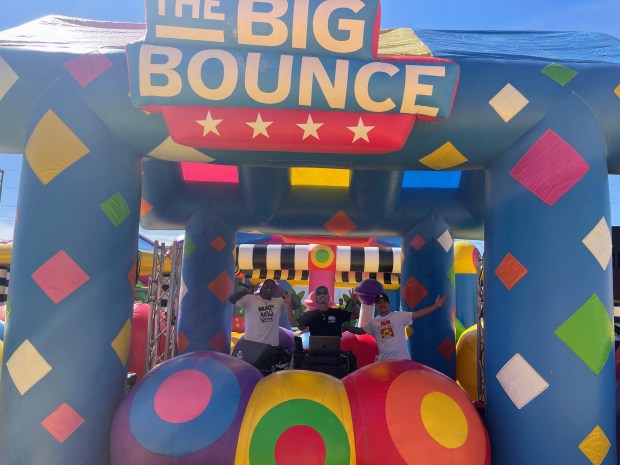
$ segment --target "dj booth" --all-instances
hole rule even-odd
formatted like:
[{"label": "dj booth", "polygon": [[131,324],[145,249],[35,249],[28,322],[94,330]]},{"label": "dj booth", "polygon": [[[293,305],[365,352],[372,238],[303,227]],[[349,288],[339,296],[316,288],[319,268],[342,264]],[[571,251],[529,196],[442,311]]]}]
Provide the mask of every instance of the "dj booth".
[{"label": "dj booth", "polygon": [[293,361],[293,368],[298,369],[325,373],[340,379],[356,369],[356,359],[353,353],[340,350],[340,337],[317,337],[310,337],[310,347],[307,351],[303,349],[301,338],[295,337],[295,351],[292,355],[288,349],[281,347],[275,347],[267,344],[241,339],[236,345],[233,351],[232,356],[242,359],[254,366],[265,376],[275,372],[291,368],[291,356]]},{"label": "dj booth", "polygon": [[340,337],[326,336],[310,336],[309,348],[307,352],[303,348],[301,338],[297,337],[295,339],[296,350],[293,356],[294,364],[294,368],[325,373],[340,379],[347,375],[356,369],[356,359],[353,353],[340,350]]}]

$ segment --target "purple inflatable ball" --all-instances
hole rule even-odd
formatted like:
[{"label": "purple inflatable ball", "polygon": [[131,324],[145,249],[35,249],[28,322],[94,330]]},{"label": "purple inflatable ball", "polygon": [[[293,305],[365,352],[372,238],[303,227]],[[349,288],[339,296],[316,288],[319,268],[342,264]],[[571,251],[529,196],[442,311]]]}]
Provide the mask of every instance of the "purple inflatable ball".
[{"label": "purple inflatable ball", "polygon": [[360,300],[363,304],[370,305],[374,305],[375,299],[377,295],[384,291],[383,285],[375,279],[366,279],[361,282],[355,289],[355,291],[358,295]]},{"label": "purple inflatable ball", "polygon": [[249,399],[256,385],[262,376],[258,370],[241,360],[216,352],[193,352],[168,360],[146,374],[121,403],[114,416],[110,436],[110,465],[199,465],[210,464],[233,465],[235,461],[235,451],[241,424]]},{"label": "purple inflatable ball", "polygon": [[279,328],[279,345],[289,350],[289,351],[294,352],[295,350],[294,336],[296,336],[292,330],[280,327]]}]

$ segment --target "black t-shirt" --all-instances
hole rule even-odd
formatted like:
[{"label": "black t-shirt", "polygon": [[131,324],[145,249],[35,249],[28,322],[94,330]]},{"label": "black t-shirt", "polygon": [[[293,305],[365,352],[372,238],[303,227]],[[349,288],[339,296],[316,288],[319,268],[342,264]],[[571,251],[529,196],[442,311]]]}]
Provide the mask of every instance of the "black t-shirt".
[{"label": "black t-shirt", "polygon": [[351,317],[351,313],[341,309],[336,309],[330,308],[324,312],[317,310],[309,311],[303,314],[297,319],[299,327],[308,327],[310,331],[310,336],[341,336],[341,327],[343,323],[350,321]]}]

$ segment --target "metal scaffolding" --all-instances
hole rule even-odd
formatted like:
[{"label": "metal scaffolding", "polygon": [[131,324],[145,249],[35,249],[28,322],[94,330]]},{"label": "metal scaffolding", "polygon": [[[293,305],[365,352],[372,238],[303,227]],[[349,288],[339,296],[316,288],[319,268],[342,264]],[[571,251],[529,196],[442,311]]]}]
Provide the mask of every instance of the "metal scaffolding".
[{"label": "metal scaffolding", "polygon": [[[153,266],[152,274],[149,280],[148,291],[148,301],[150,305],[148,324],[145,366],[145,373],[164,361],[176,356],[176,326],[178,315],[179,296],[181,281],[182,243],[174,241],[168,248],[164,243],[154,242]],[[170,272],[165,271],[168,268]]]}]

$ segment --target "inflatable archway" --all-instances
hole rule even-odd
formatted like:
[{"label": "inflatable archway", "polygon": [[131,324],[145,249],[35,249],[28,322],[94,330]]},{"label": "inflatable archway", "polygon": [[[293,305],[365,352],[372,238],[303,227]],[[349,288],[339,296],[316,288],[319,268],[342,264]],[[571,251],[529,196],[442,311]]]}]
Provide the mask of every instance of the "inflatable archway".
[{"label": "inflatable archway", "polygon": [[[450,295],[444,309],[416,322],[415,359],[454,377],[454,298],[453,237],[485,239],[485,368],[487,416],[494,461],[503,465],[589,462],[610,464],[616,461],[611,287],[608,174],[620,172],[620,44],[614,37],[592,33],[522,33],[379,30],[379,1],[283,1],[251,2],[208,2],[208,9],[184,2],[147,0],[147,26],[50,17],[0,34],[0,152],[25,153],[19,197],[11,285],[12,317],[6,335],[0,391],[0,419],[12,427],[0,429],[0,453],[5,464],[104,465],[109,459],[108,434],[123,392],[129,342],[138,221],[148,228],[186,229],[179,341],[180,352],[228,350],[232,311],[226,300],[233,285],[235,232],[239,230],[345,237],[393,236],[403,238],[402,293],[404,310],[426,305],[438,294]],[[91,248],[90,230],[96,231],[98,248]],[[298,174],[312,168],[316,176]]]}]

